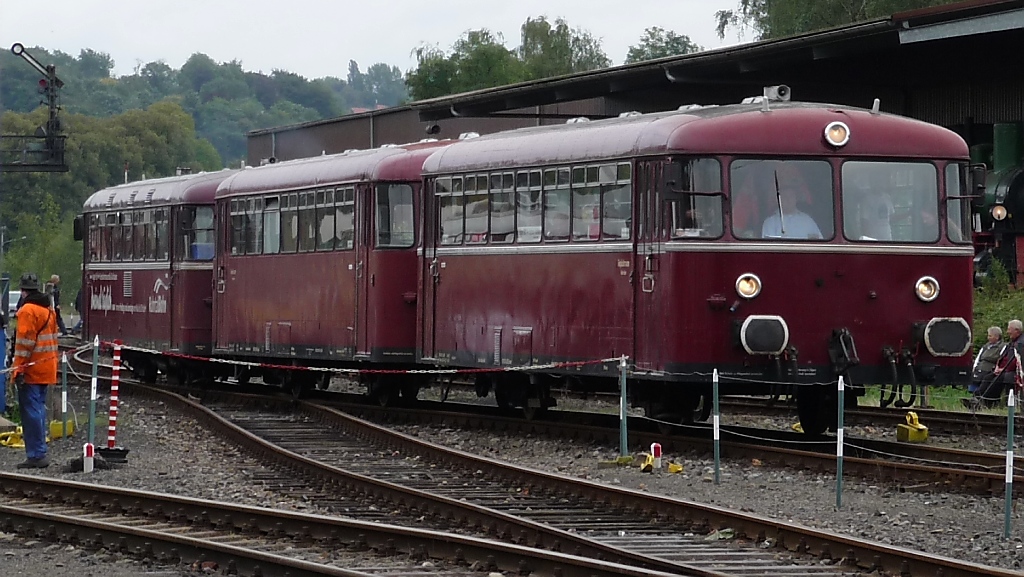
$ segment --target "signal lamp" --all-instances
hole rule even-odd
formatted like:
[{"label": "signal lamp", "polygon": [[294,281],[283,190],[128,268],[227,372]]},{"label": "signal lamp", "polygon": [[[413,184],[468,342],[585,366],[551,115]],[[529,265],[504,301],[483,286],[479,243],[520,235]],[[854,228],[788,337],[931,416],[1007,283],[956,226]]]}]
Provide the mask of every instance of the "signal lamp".
[{"label": "signal lamp", "polygon": [[991,212],[992,217],[997,221],[1001,221],[1005,219],[1008,213],[1005,206],[1001,204],[997,204],[992,207]]},{"label": "signal lamp", "polygon": [[915,284],[915,292],[918,298],[924,302],[930,302],[935,300],[939,294],[939,284],[937,280],[930,276],[926,276],[919,279]]},{"label": "signal lamp", "polygon": [[762,288],[762,284],[759,278],[755,274],[749,273],[744,273],[738,277],[735,286],[737,294],[741,297],[747,299],[751,299],[759,295]]},{"label": "signal lamp", "polygon": [[850,131],[847,125],[842,122],[836,121],[828,124],[825,129],[824,134],[826,141],[831,145],[835,147],[841,147],[848,143],[850,136]]}]

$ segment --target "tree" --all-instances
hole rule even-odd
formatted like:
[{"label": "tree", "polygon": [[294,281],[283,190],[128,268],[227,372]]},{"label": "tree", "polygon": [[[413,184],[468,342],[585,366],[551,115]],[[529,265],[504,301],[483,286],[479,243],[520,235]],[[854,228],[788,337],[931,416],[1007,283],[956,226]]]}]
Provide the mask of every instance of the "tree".
[{"label": "tree", "polygon": [[546,17],[542,16],[537,18],[528,18],[521,27],[521,44],[518,50],[519,55],[528,72],[529,77],[534,79],[545,78],[608,67],[611,61],[602,50],[600,42],[587,31],[578,28],[572,29],[564,19],[556,19],[553,25],[547,21]]},{"label": "tree", "polygon": [[406,75],[406,82],[411,96],[417,100],[520,82],[527,78],[525,68],[513,52],[505,48],[500,35],[496,35],[485,29],[468,31],[454,44],[450,55],[435,47],[421,46],[414,51],[418,62],[417,68]]},{"label": "tree", "polygon": [[758,39],[778,38],[890,15],[897,12],[951,3],[950,0],[739,0],[736,10],[724,10],[716,12],[717,32],[723,39],[727,28],[752,29]]},{"label": "tree", "polygon": [[667,31],[659,27],[651,27],[646,29],[643,36],[638,44],[630,46],[625,60],[626,64],[638,62],[671,56],[687,54],[701,51],[704,48],[692,42],[688,36],[678,34],[671,30]]}]

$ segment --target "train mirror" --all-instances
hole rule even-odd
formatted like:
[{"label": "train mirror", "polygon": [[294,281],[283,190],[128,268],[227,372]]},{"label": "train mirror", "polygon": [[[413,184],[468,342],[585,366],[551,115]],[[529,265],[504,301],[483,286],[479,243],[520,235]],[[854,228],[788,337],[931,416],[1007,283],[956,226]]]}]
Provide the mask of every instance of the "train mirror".
[{"label": "train mirror", "polygon": [[680,199],[683,192],[680,188],[684,177],[682,163],[673,161],[664,166],[662,174],[662,181],[659,183],[662,194],[662,198],[667,201],[676,200]]},{"label": "train mirror", "polygon": [[73,221],[73,237],[75,241],[80,241],[84,239],[84,216],[80,214],[81,215],[76,215]]},{"label": "train mirror", "polygon": [[983,208],[986,189],[986,165],[982,164],[971,164],[968,178],[968,193],[971,197],[972,206],[976,208]]}]

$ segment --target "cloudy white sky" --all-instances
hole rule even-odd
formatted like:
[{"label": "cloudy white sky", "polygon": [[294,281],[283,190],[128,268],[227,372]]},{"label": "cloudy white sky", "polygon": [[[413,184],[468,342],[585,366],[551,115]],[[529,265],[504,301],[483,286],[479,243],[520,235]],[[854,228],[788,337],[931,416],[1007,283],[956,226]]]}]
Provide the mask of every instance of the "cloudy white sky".
[{"label": "cloudy white sky", "polygon": [[735,32],[722,41],[715,32],[714,12],[736,7],[738,0],[515,0],[507,3],[490,0],[380,0],[357,2],[343,0],[48,0],[43,3],[20,0],[1,0],[0,5],[0,48],[7,50],[15,42],[78,55],[83,47],[110,54],[115,62],[115,75],[131,74],[137,65],[160,60],[177,69],[195,52],[205,53],[219,63],[237,59],[245,70],[269,72],[280,68],[311,78],[330,76],[346,77],[348,60],[356,60],[364,72],[372,63],[385,62],[406,71],[416,66],[410,51],[424,43],[447,49],[465,30],[483,28],[502,34],[509,49],[519,45],[519,27],[529,17],[564,18],[571,26],[586,29],[602,41],[602,47],[615,64],[621,64],[630,45],[637,43],[646,27],[659,26],[686,36],[708,49],[739,43]]}]

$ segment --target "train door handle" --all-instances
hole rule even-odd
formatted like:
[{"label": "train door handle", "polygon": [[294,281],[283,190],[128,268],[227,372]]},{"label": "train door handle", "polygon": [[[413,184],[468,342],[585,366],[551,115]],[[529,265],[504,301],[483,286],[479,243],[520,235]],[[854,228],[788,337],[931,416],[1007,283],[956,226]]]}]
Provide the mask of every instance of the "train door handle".
[{"label": "train door handle", "polygon": [[218,294],[222,294],[225,292],[226,284],[224,280],[225,279],[218,279],[217,282],[217,292]]},{"label": "train door handle", "polygon": [[641,284],[641,288],[642,292],[647,293],[653,293],[655,286],[655,277],[652,273],[647,273],[642,277]]},{"label": "train door handle", "polygon": [[431,262],[429,266],[429,270],[435,284],[439,281],[439,272],[438,261],[435,257]]}]

